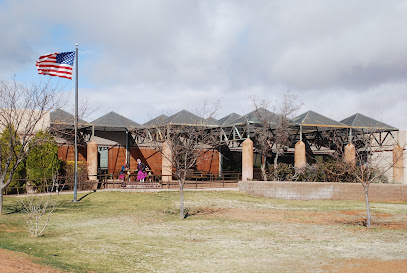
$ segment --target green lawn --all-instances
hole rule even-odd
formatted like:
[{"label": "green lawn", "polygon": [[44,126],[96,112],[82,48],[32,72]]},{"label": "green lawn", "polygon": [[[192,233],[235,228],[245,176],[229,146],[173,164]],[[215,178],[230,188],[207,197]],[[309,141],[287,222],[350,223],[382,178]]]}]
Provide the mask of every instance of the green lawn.
[{"label": "green lawn", "polygon": [[[377,227],[368,230],[362,226],[354,224],[333,223],[319,224],[296,221],[295,216],[288,215],[282,220],[255,218],[241,219],[228,216],[222,212],[231,210],[255,212],[261,212],[264,216],[293,211],[306,213],[313,212],[324,214],[352,210],[361,211],[365,209],[363,202],[323,201],[288,201],[253,197],[240,192],[230,191],[185,191],[186,207],[190,215],[184,220],[178,220],[179,192],[92,192],[77,203],[71,203],[72,195],[60,195],[58,209],[52,214],[50,223],[43,236],[38,238],[30,238],[25,225],[25,214],[20,211],[19,201],[21,197],[5,197],[5,214],[0,216],[0,248],[20,251],[39,258],[41,262],[69,271],[80,272],[94,271],[99,272],[290,272],[319,271],[321,266],[333,264],[335,259],[407,259],[407,232],[406,228],[392,229]],[[385,214],[386,220],[393,219],[404,223],[406,219],[407,204],[372,203],[373,216]],[[79,194],[79,199],[85,194]]]}]

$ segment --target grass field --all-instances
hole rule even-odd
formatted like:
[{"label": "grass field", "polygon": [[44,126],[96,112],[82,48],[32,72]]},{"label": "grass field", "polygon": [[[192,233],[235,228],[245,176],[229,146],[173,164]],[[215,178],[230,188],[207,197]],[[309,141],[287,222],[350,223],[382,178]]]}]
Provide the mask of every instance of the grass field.
[{"label": "grass field", "polygon": [[39,262],[48,264],[63,270],[78,272],[325,272],[353,260],[407,261],[407,203],[372,203],[373,228],[367,229],[362,225],[365,207],[363,202],[323,201],[289,201],[261,198],[234,191],[186,191],[185,196],[188,218],[179,221],[179,193],[171,191],[149,192],[105,192],[90,193],[78,203],[71,203],[72,195],[60,195],[58,209],[52,214],[49,226],[42,237],[30,239],[24,220],[25,214],[20,211],[19,197],[5,197],[5,214],[0,216],[0,248],[23,252],[38,258]]}]

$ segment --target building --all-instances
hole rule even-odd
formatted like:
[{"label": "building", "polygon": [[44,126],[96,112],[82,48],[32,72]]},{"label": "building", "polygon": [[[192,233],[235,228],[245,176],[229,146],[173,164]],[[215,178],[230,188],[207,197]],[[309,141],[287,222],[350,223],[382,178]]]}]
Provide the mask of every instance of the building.
[{"label": "building", "polygon": [[[109,113],[91,122],[79,121],[79,127],[80,143],[78,151],[78,160],[86,162],[92,161],[93,169],[97,168],[97,174],[117,174],[124,163],[128,162],[130,170],[135,168],[138,157],[157,175],[162,175],[163,163],[162,156],[151,142],[152,138],[164,133],[166,126],[197,126],[205,124],[218,135],[222,144],[219,149],[212,152],[211,158],[196,166],[197,171],[218,174],[233,167],[241,168],[242,156],[242,142],[249,138],[255,138],[256,127],[260,126],[259,114],[269,117],[270,130],[276,127],[272,124],[277,124],[278,116],[264,109],[259,109],[242,116],[233,113],[222,118],[218,121],[214,120],[205,121],[190,112],[183,110],[169,117],[162,115],[142,125],[114,112]],[[389,180],[401,183],[406,183],[407,172],[405,156],[406,130],[400,131],[394,127],[357,113],[340,121],[336,121],[312,111],[308,111],[290,120],[290,136],[291,142],[286,148],[282,161],[299,165],[320,161],[336,151],[338,146],[343,147],[349,144],[357,142],[360,137],[367,134],[371,135],[376,147],[385,147],[385,151],[380,155],[387,160],[382,160],[383,164],[393,164],[395,149],[402,149],[402,156],[398,156],[394,166],[386,174]],[[74,159],[72,143],[68,133],[65,137],[59,137],[59,159],[70,161]],[[51,126],[56,126],[72,124],[73,116],[61,110],[57,110],[50,115]],[[89,145],[96,148],[98,158],[90,160]],[[261,158],[254,153],[254,162],[258,164]],[[303,154],[299,163],[295,154]],[[331,141],[334,133],[336,141]],[[73,128],[68,126],[67,132]]]}]

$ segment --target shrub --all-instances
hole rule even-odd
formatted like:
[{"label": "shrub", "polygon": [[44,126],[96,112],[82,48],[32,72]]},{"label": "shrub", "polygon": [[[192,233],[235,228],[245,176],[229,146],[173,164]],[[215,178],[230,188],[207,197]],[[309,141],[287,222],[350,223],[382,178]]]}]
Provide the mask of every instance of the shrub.
[{"label": "shrub", "polygon": [[27,177],[30,184],[37,186],[45,184],[51,183],[53,174],[57,172],[60,166],[60,161],[58,158],[58,148],[53,136],[48,133],[41,131],[37,133],[32,142],[32,146],[27,157],[26,163],[26,167]]},{"label": "shrub", "polygon": [[[349,167],[344,163],[335,159],[331,159],[322,163],[308,164],[301,170],[296,170],[292,164],[279,163],[277,166],[277,176],[279,181],[295,181],[318,182],[358,182],[357,178],[359,174],[356,172],[360,172],[360,168],[356,168],[351,171]],[[269,181],[274,180],[274,166],[269,164],[267,171],[267,176]],[[389,183],[387,176],[382,175],[373,182],[376,183]],[[372,176],[381,171],[378,170],[373,170]]]}]

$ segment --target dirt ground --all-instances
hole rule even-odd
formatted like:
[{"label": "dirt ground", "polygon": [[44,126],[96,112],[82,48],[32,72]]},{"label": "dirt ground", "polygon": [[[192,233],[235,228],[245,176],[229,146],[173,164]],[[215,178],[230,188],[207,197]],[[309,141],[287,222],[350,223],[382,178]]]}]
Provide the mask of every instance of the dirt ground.
[{"label": "dirt ground", "polygon": [[327,272],[353,273],[398,273],[407,272],[407,260],[378,261],[359,259],[353,259],[351,260],[338,260],[334,261],[335,265],[323,267],[324,271]]},{"label": "dirt ground", "polygon": [[[340,224],[362,226],[366,225],[366,211],[350,210],[335,212],[325,212],[280,210],[268,211],[232,208],[234,209],[226,209],[214,210],[210,208],[207,209],[203,208],[197,213],[211,217],[225,217],[230,219],[243,220],[249,220],[269,222],[294,223],[302,223],[324,225],[331,225]],[[322,268],[324,272],[363,273],[367,272],[372,273],[401,273],[407,272],[407,260],[391,260],[385,261],[362,259],[351,259],[347,260],[339,259],[334,259],[329,261],[329,265]],[[387,214],[372,214],[372,220],[371,224],[372,228],[387,229],[395,230],[402,229],[407,229],[407,216],[398,216]]]},{"label": "dirt ground", "polygon": [[49,273],[61,273],[61,271],[35,263],[33,258],[26,254],[21,253],[2,249],[0,249],[0,272],[9,273],[30,273],[34,272]]},{"label": "dirt ground", "polygon": [[[326,266],[322,268],[326,272],[357,273],[380,273],[384,272],[391,273],[407,272],[407,261],[405,260],[379,261],[355,259],[351,260],[337,260],[331,261],[336,265]],[[28,255],[3,249],[0,249],[0,272],[9,273],[30,273],[34,272],[43,273],[60,273],[64,272],[55,269],[37,264]]]},{"label": "dirt ground", "polygon": [[[272,222],[291,223],[304,223],[326,225],[348,224],[351,225],[365,225],[365,211],[359,211],[324,212],[285,210],[264,211],[253,209],[241,209],[237,208],[227,209],[200,208],[191,213],[191,215],[203,215],[206,217],[222,217],[230,219]],[[387,272],[392,273],[407,272],[407,260],[390,260],[384,261],[360,259],[351,259],[347,260],[341,259],[330,260],[328,266],[323,266],[322,271],[327,272],[362,273],[366,272],[375,273]],[[35,259],[26,254],[0,249],[0,272],[23,272],[21,273],[36,272],[61,273],[62,271],[41,265],[35,262]],[[407,229],[407,216],[398,218],[394,215],[382,214],[373,215],[372,227],[383,229]]]},{"label": "dirt ground", "polygon": [[[313,224],[324,225],[331,224],[366,225],[366,211],[358,210],[349,210],[337,212],[319,212],[299,210],[276,210],[272,211],[268,210],[246,209],[240,209],[236,208],[230,209],[223,209],[215,210],[211,208],[202,208],[195,213],[198,214],[208,215],[208,217],[225,217],[230,219],[243,220],[247,220],[271,222]],[[390,229],[407,229],[407,217],[405,216],[398,217],[388,214],[376,214],[372,213],[371,227]]]}]

